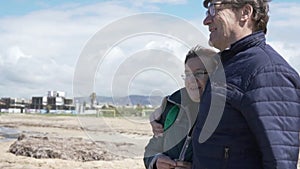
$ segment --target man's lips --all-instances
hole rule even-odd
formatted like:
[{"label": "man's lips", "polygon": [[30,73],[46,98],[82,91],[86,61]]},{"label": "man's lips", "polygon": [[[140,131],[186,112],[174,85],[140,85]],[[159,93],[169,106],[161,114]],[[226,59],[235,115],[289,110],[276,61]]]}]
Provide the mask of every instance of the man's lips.
[{"label": "man's lips", "polygon": [[210,27],[209,30],[211,32],[216,31],[218,29],[214,27]]}]

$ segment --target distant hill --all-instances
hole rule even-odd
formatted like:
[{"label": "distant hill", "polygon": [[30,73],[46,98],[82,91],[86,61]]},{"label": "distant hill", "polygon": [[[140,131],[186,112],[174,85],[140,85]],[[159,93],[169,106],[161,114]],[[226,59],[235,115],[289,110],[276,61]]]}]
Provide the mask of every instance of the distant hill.
[{"label": "distant hill", "polygon": [[[159,106],[161,103],[163,97],[159,96],[151,96],[133,95],[129,95],[131,96],[121,97],[116,97],[112,98],[112,97],[101,96],[97,96],[96,102],[100,104],[105,104],[107,103],[117,105],[135,105],[139,104],[144,106],[146,105]],[[89,104],[90,104],[90,98],[88,97],[81,97],[79,98],[75,98],[75,100],[77,100],[81,103],[85,102],[84,101]]]}]

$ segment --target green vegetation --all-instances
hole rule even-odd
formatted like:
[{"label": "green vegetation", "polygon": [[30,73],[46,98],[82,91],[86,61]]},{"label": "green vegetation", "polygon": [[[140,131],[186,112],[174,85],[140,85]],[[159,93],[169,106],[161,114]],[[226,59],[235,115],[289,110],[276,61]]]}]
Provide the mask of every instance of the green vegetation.
[{"label": "green vegetation", "polygon": [[0,115],[7,114],[9,113],[6,112],[0,112]]}]

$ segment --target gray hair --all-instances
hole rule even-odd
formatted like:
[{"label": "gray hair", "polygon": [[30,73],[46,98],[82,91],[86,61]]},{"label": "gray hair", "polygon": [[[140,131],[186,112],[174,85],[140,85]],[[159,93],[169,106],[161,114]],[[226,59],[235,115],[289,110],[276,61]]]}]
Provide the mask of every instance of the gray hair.
[{"label": "gray hair", "polygon": [[[231,2],[233,7],[233,8],[237,9],[241,8],[245,5],[248,4],[252,6],[253,8],[253,15],[252,20],[255,22],[254,31],[263,31],[266,35],[267,31],[267,25],[269,18],[268,14],[269,10],[269,7],[268,2],[272,1],[270,0],[224,0],[221,2]],[[203,5],[206,8],[208,8],[209,4],[212,0],[204,0]]]},{"label": "gray hair", "polygon": [[214,70],[218,63],[219,58],[218,60],[219,54],[218,56],[217,52],[212,49],[206,48],[202,46],[198,45],[194,47],[187,53],[184,64],[185,63],[186,64],[189,59],[193,58],[197,58],[201,59],[201,61],[205,66],[206,70],[209,72]]},{"label": "gray hair", "polygon": [[210,58],[214,59],[212,58],[217,54],[214,50],[207,48],[202,47],[204,46],[197,45],[196,46],[190,49],[186,56],[184,64],[185,62],[186,64],[188,60],[192,58],[199,57],[206,57]]}]

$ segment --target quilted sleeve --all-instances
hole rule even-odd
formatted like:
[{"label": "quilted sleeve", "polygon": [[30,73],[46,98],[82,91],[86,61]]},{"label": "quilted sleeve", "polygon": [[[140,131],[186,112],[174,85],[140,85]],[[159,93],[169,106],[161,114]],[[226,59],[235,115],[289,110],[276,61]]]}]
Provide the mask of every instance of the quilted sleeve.
[{"label": "quilted sleeve", "polygon": [[268,66],[257,72],[249,79],[249,84],[242,100],[242,113],[255,137],[260,148],[263,158],[263,163],[264,169],[296,169],[297,165],[299,149],[300,112],[300,83],[298,74],[289,68],[279,65],[271,65],[273,66]]}]

